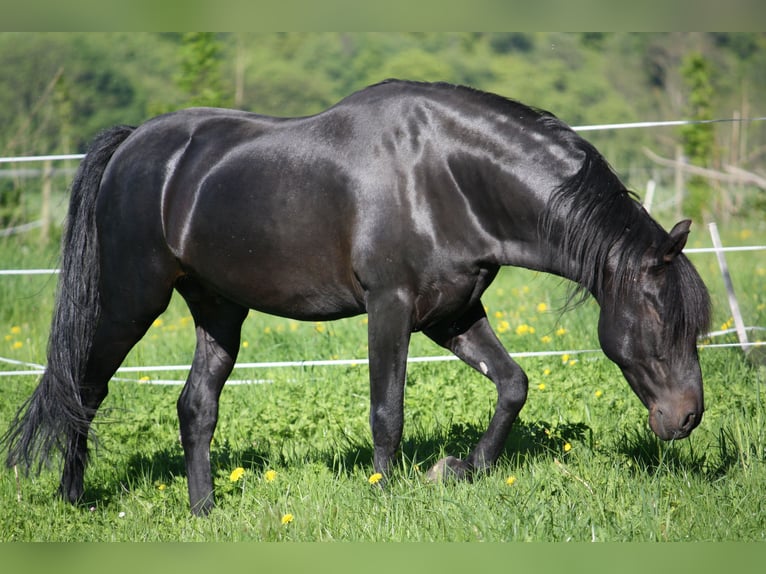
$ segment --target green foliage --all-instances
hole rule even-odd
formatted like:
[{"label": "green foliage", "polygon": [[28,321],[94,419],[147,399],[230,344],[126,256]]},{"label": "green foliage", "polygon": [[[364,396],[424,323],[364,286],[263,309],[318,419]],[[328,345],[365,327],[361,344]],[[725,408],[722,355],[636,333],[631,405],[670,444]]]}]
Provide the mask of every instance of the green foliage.
[{"label": "green foliage", "polygon": [[[685,83],[688,89],[687,108],[687,118],[694,120],[705,120],[712,119],[714,94],[711,76],[711,64],[701,53],[692,53],[685,57],[681,71]],[[708,168],[712,164],[715,139],[713,124],[688,124],[681,127],[681,139],[685,155],[692,164]],[[692,176],[688,184],[688,196],[685,202],[685,208],[688,214],[698,220],[702,219],[704,214],[710,210],[712,189],[708,182],[700,176]]]},{"label": "green foliage", "polygon": [[231,100],[225,95],[221,73],[221,50],[215,34],[208,32],[188,32],[183,35],[181,50],[182,54],[177,82],[179,86],[188,96],[187,105],[196,106],[225,107]]},{"label": "green foliage", "polygon": [[[687,56],[684,60],[681,72],[688,89],[687,112],[689,119],[696,120],[706,120],[713,119],[713,100],[714,94],[711,76],[712,72],[710,62],[701,53],[694,53]],[[690,161],[703,167],[711,164],[714,148],[714,131],[713,124],[689,124],[681,127],[682,140],[684,152]]]},{"label": "green foliage", "polygon": [[[700,354],[706,385],[706,414],[699,428],[685,441],[661,443],[647,430],[646,411],[614,365],[598,354],[518,358],[530,377],[529,397],[496,468],[469,484],[431,484],[423,477],[428,467],[445,454],[463,456],[486,428],[497,395],[492,384],[460,362],[417,363],[409,365],[405,409],[405,436],[396,469],[384,491],[369,486],[372,464],[366,365],[234,370],[231,380],[251,380],[251,384],[225,386],[211,455],[218,507],[207,520],[190,517],[175,405],[180,386],[145,383],[184,378],[185,372],[119,373],[96,420],[99,442],[86,476],[85,501],[75,508],[52,497],[58,478],[57,466],[38,477],[16,477],[11,469],[0,472],[0,541],[14,541],[757,541],[765,539],[762,490],[766,475],[766,408],[763,371],[749,363],[738,349],[703,349]],[[567,288],[558,279],[518,269],[504,269],[484,298],[492,324],[510,352],[597,348],[595,305],[589,303],[561,316],[556,310]],[[365,357],[366,325],[362,317],[331,323],[301,323],[253,312],[244,325],[240,362]],[[0,357],[42,364],[56,281],[51,276],[5,277],[0,283]],[[128,358],[126,365],[189,364],[194,344],[194,324],[177,296]],[[766,263],[750,254],[728,254],[733,277],[748,324],[766,325],[766,296],[759,287],[766,275]],[[56,252],[17,237],[0,240],[0,260],[3,268],[51,266]],[[714,328],[729,321],[726,298],[713,254],[694,254],[693,259],[712,292],[715,307]],[[4,377],[0,390],[0,430],[36,385],[34,376]],[[766,233],[755,217],[745,229],[721,227],[725,245],[740,241],[746,230],[754,244],[766,241]],[[410,344],[412,356],[445,354],[417,333]],[[694,232],[689,244],[698,247],[701,233]]]}]

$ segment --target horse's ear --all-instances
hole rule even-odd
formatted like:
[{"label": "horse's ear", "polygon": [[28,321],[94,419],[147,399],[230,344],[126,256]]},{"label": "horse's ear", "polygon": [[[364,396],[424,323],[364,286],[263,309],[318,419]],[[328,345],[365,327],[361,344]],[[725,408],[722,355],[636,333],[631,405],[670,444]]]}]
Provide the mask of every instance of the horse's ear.
[{"label": "horse's ear", "polygon": [[669,237],[659,251],[660,256],[663,263],[670,263],[675,257],[681,253],[686,244],[690,229],[691,224],[691,220],[682,220],[675,225],[669,233]]}]

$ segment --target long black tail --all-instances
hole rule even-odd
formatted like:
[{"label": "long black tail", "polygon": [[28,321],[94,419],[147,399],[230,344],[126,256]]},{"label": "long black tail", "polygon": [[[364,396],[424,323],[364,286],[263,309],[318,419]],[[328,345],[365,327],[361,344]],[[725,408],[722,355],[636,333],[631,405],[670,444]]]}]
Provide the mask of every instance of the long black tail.
[{"label": "long black tail", "polygon": [[100,313],[99,294],[99,248],[95,217],[98,189],[107,164],[116,150],[135,128],[119,126],[102,133],[95,139],[80,166],[73,181],[66,230],[62,243],[60,273],[56,303],[50,331],[46,372],[32,395],[20,408],[1,442],[9,449],[6,464],[10,466],[19,465],[28,470],[37,462],[37,470],[48,463],[51,451],[57,450],[64,454],[68,445],[75,437],[87,434],[92,414],[82,403],[79,387],[84,378],[92,344]]}]

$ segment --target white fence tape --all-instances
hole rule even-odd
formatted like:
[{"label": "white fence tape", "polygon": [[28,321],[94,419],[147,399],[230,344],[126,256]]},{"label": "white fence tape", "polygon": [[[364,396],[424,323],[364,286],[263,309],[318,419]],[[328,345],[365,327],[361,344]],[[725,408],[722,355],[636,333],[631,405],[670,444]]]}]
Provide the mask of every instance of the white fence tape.
[{"label": "white fence tape", "polygon": [[[705,253],[726,252],[745,252],[766,250],[766,245],[757,245],[753,246],[745,246],[723,247],[719,249],[714,248],[685,248],[683,252],[687,254],[694,253]],[[61,271],[58,269],[0,269],[0,276],[6,275],[10,276],[21,275],[34,275],[55,274]]]},{"label": "white fence tape", "polygon": [[[766,116],[761,117],[743,118],[727,118],[704,120],[687,120],[653,121],[619,123],[576,126],[572,126],[573,131],[594,131],[624,129],[655,127],[667,127],[700,124],[733,122],[740,123],[766,121]],[[82,160],[86,154],[54,154],[52,155],[5,157],[0,157],[0,163],[22,163],[42,161],[77,160]]]},{"label": "white fence tape", "polygon": [[[727,122],[745,122],[766,121],[766,116],[761,117],[702,120],[683,120],[621,123],[577,126],[571,126],[574,131],[590,131],[658,127],[664,127]],[[356,366],[368,364],[368,359],[359,359],[278,361],[235,364],[234,369],[292,368],[323,366]],[[86,154],[59,154],[53,155],[10,157],[0,157],[0,163],[22,163],[43,161],[82,160]],[[28,368],[23,370],[0,371],[0,376],[41,376],[44,372],[46,366],[0,357],[0,362]],[[511,357],[517,358],[593,354],[603,355],[601,351],[596,349],[577,349],[561,351],[535,351],[510,353]],[[159,366],[120,367],[116,373],[138,373],[184,371],[188,372],[191,365],[157,365]],[[766,246],[741,246],[717,248],[686,248],[684,253],[734,252],[766,250]],[[0,269],[0,275],[47,275],[59,273],[59,269]],[[409,357],[407,363],[445,362],[459,360],[453,355]],[[151,380],[138,382],[157,385],[182,385],[185,381],[177,380]],[[700,344],[697,348],[719,348],[742,347],[741,343],[724,343],[720,344]],[[272,382],[268,380],[251,379],[247,380],[229,380],[227,384],[247,384]],[[708,333],[708,338],[728,334],[729,330]],[[747,342],[748,347],[766,346],[765,342]],[[136,380],[114,377],[113,380],[136,382]],[[765,330],[761,327],[747,327],[748,330]]]},{"label": "white fence tape", "polygon": [[[368,358],[357,359],[314,360],[247,362],[234,364],[234,370],[251,369],[249,370],[341,366],[368,366]],[[600,349],[571,349],[573,350],[513,352],[508,354],[513,358],[536,358],[556,356],[597,355],[599,359],[605,357]],[[0,377],[11,376],[41,376],[45,370],[44,365],[0,357],[0,362],[28,368],[24,370],[0,371]],[[120,367],[116,374],[131,373],[188,372],[192,365],[156,365],[147,366]],[[460,359],[453,355],[408,357],[407,362],[411,364],[456,361]],[[111,380],[158,385],[183,385],[185,380],[150,379],[142,380],[116,377]],[[707,349],[742,348],[741,343],[708,343],[698,345],[699,350]],[[243,380],[229,380],[226,384],[259,384],[273,381],[265,379],[247,379]],[[766,341],[748,342],[747,347],[766,346]],[[728,334],[730,330],[707,334],[711,336]],[[759,327],[748,327],[747,330],[764,330]]]}]

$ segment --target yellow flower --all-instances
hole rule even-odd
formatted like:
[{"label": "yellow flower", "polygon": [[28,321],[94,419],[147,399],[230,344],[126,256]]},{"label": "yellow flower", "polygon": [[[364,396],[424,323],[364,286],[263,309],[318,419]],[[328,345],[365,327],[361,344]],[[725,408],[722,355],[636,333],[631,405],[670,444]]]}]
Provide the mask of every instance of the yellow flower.
[{"label": "yellow flower", "polygon": [[162,326],[164,322],[163,319],[159,318],[156,318],[152,324],[153,327],[160,327]]},{"label": "yellow flower", "polygon": [[21,327],[16,325],[15,325],[11,327],[10,332],[12,334],[20,334],[21,332]]},{"label": "yellow flower", "polygon": [[264,478],[267,482],[271,482],[275,480],[277,476],[277,475],[276,471],[269,469],[271,470],[267,470],[264,474]]},{"label": "yellow flower", "polygon": [[242,343],[242,347],[244,348],[248,348],[249,346],[249,342],[247,341],[243,341]]},{"label": "yellow flower", "polygon": [[139,382],[148,382],[152,379],[150,377],[145,375],[139,378]]},{"label": "yellow flower", "polygon": [[549,335],[546,335],[542,337],[540,339],[542,343],[549,343],[553,340],[552,339]]},{"label": "yellow flower", "polygon": [[231,482],[236,482],[243,476],[245,472],[244,468],[240,467],[236,467],[231,473],[229,478]]},{"label": "yellow flower", "polygon": [[373,474],[368,478],[368,482],[372,485],[376,484],[383,479],[383,475],[381,473],[377,472]]},{"label": "yellow flower", "polygon": [[163,483],[162,483],[157,486],[158,491],[159,490],[162,491],[166,490],[166,485]]},{"label": "yellow flower", "polygon": [[548,368],[547,368],[543,370],[543,375],[547,376],[551,374],[551,370]]},{"label": "yellow flower", "polygon": [[515,331],[517,335],[534,334],[535,332],[535,328],[527,324],[522,324],[518,326],[517,327]]},{"label": "yellow flower", "polygon": [[281,520],[281,524],[283,525],[287,525],[293,522],[294,517],[292,513],[287,513],[282,516]]},{"label": "yellow flower", "polygon": [[557,329],[558,330],[554,333],[558,336],[562,336],[566,334],[567,332],[567,330],[565,328],[561,327]]},{"label": "yellow flower", "polygon": [[548,307],[546,303],[542,302],[538,304],[536,308],[538,312],[543,313],[547,311],[548,309]]},{"label": "yellow flower", "polygon": [[596,390],[595,393],[594,392],[596,398],[598,398],[602,396],[603,394],[604,393],[600,390]]},{"label": "yellow flower", "polygon": [[271,327],[267,326],[268,327],[265,327],[263,331],[265,335],[266,334],[271,334],[272,330],[271,331]]},{"label": "yellow flower", "polygon": [[319,333],[324,333],[326,329],[324,325],[320,322],[316,322],[315,325],[315,331]]},{"label": "yellow flower", "polygon": [[498,333],[503,333],[507,331],[510,327],[509,321],[503,320],[499,322],[497,329]]},{"label": "yellow flower", "polygon": [[20,341],[15,341],[12,346],[13,349],[15,350],[19,349],[23,347],[23,343]]},{"label": "yellow flower", "polygon": [[572,449],[572,445],[570,443],[566,442],[563,446],[563,448],[564,452],[568,452]]},{"label": "yellow flower", "polygon": [[495,311],[494,313],[494,317],[499,319],[503,317],[504,315],[505,314],[501,311]]},{"label": "yellow flower", "polygon": [[541,383],[538,385],[538,389],[542,391],[543,389],[544,391],[546,387],[545,383]]},{"label": "yellow flower", "polygon": [[8,334],[4,336],[4,340],[7,342],[10,342],[12,339],[13,338],[12,335]]},{"label": "yellow flower", "polygon": [[568,363],[570,358],[569,354],[564,354],[563,356],[562,354],[561,360],[564,364]]},{"label": "yellow flower", "polygon": [[506,485],[510,486],[514,485],[517,480],[518,479],[514,476],[509,476],[505,481]]}]

